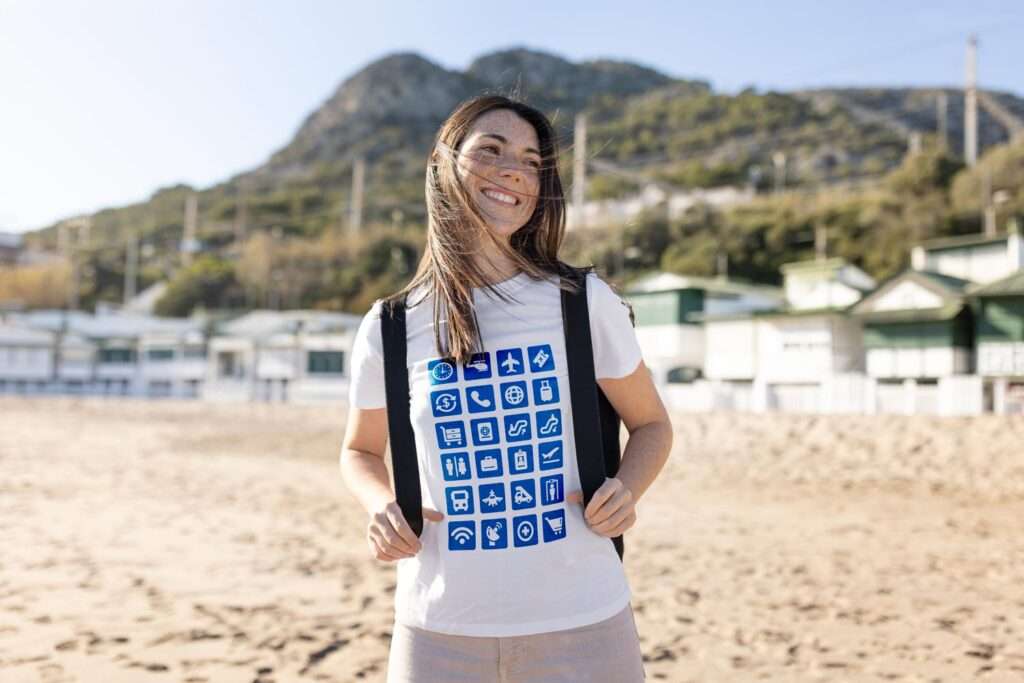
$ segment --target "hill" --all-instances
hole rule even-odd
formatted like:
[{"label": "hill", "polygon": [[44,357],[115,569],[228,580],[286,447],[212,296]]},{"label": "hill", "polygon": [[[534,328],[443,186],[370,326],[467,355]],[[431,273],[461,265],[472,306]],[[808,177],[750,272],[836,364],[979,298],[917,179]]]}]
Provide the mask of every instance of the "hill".
[{"label": "hill", "polygon": [[[575,114],[588,114],[589,198],[616,197],[635,191],[639,181],[650,180],[681,189],[731,183],[769,185],[776,155],[785,154],[787,186],[811,188],[854,180],[875,182],[898,167],[906,153],[910,133],[933,136],[938,123],[935,102],[941,91],[933,89],[824,89],[792,93],[744,91],[734,95],[716,93],[706,80],[675,78],[630,62],[598,60],[575,63],[552,54],[514,48],[479,57],[464,71],[451,71],[415,53],[394,54],[375,61],[343,81],[325,103],[304,120],[289,143],[259,166],[205,189],[176,186],[159,189],[147,202],[102,210],[91,217],[89,285],[83,301],[119,297],[125,240],[134,232],[144,243],[142,266],[144,281],[165,277],[174,271],[183,227],[185,198],[194,192],[199,196],[198,235],[208,252],[220,258],[239,260],[255,234],[273,240],[321,240],[346,226],[353,162],[359,156],[367,161],[364,225],[416,231],[423,225],[422,181],[424,161],[437,126],[458,102],[482,91],[516,94],[550,113],[564,148],[571,144]],[[983,149],[1007,142],[1012,131],[1005,120],[982,111],[980,137]],[[962,94],[947,90],[949,147],[956,150],[962,116]],[[1007,93],[982,93],[1012,115],[1024,115],[1024,100]],[[36,245],[56,246],[57,224],[26,237]],[[570,163],[564,163],[566,183],[571,182]],[[339,306],[346,298],[326,297]]]}]

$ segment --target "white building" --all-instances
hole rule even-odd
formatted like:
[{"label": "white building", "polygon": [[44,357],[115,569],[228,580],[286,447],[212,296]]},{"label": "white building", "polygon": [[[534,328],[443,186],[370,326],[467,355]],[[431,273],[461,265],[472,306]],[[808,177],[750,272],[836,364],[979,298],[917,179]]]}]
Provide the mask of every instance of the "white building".
[{"label": "white building", "polygon": [[1008,231],[1001,235],[970,235],[930,240],[912,249],[912,266],[915,270],[933,272],[958,278],[980,284],[987,284],[1006,277],[1024,268],[1024,244],[1017,223],[1011,222]]},{"label": "white building", "polygon": [[748,284],[721,278],[707,278],[666,273],[655,273],[634,281],[625,292],[625,296],[632,306],[635,314],[636,334],[647,364],[659,381],[674,383],[695,379],[702,376],[705,356],[705,331],[700,317],[744,313],[752,311],[777,309],[784,303],[783,291],[774,287]]},{"label": "white building", "polygon": [[0,323],[0,393],[29,393],[34,394],[45,393],[50,387],[54,377],[54,333],[15,323]]},{"label": "white building", "polygon": [[348,383],[347,360],[361,317],[350,314],[300,310],[296,311],[254,311],[220,326],[209,344],[203,397],[215,400],[305,401],[324,400],[343,401],[347,394]]},{"label": "white building", "polygon": [[783,265],[785,305],[779,309],[736,314],[702,316],[706,325],[704,375],[712,384],[715,407],[758,410],[778,409],[807,412],[853,410],[859,400],[860,386],[850,386],[849,376],[864,372],[864,358],[860,322],[849,315],[848,308],[876,285],[864,272],[842,259],[834,258]]},{"label": "white building", "polygon": [[[188,390],[189,359],[182,353],[160,359],[167,362],[153,369],[143,358],[144,352],[154,345],[157,349],[166,348],[168,339],[190,339],[193,346],[202,346],[202,321],[197,319],[176,319],[123,313],[101,307],[95,316],[79,311],[45,310],[8,314],[8,321],[24,327],[47,332],[51,339],[49,352],[52,366],[48,391],[56,393],[74,393],[108,395],[161,395],[190,396],[198,392]],[[145,338],[152,338],[152,343],[142,343]],[[169,388],[164,383],[170,378],[172,382]]]},{"label": "white building", "polygon": [[644,212],[664,205],[668,219],[680,218],[691,208],[700,204],[721,208],[752,201],[756,195],[753,189],[730,186],[711,188],[700,188],[683,192],[671,192],[652,183],[643,187],[641,191],[633,196],[616,199],[596,200],[584,202],[582,221],[575,206],[570,203],[566,208],[566,224],[568,229],[604,227],[623,225],[637,218]]}]

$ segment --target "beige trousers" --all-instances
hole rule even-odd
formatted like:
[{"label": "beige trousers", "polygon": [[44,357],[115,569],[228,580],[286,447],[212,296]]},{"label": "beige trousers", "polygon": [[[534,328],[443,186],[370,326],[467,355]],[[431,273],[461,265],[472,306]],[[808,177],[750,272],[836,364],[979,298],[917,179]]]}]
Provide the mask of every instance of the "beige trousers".
[{"label": "beige trousers", "polygon": [[444,634],[396,624],[392,638],[386,683],[641,683],[645,678],[638,636],[631,605],[607,620],[574,629],[517,637],[470,637]]}]

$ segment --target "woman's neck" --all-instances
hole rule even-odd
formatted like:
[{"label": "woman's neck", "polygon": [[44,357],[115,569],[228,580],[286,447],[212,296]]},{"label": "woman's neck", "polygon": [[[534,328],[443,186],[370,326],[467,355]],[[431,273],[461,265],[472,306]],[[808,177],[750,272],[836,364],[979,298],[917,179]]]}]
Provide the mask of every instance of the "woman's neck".
[{"label": "woman's neck", "polygon": [[475,257],[476,264],[483,274],[487,283],[494,284],[514,277],[520,270],[516,263],[488,240],[484,239],[482,248]]}]

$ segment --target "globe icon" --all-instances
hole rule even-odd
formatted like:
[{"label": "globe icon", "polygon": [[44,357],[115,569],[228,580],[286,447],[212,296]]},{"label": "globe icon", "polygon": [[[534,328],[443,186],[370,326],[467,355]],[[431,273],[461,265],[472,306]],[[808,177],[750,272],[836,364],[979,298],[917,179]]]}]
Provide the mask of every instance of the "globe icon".
[{"label": "globe icon", "polygon": [[509,404],[514,405],[518,405],[524,400],[525,394],[521,387],[517,385],[513,385],[505,388],[504,395],[505,401]]}]

